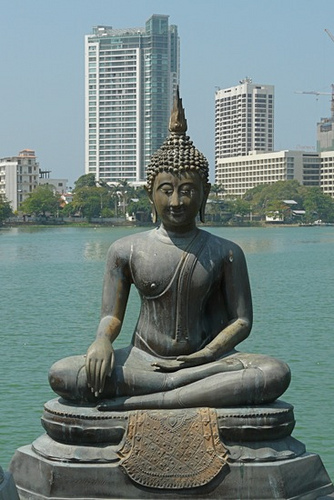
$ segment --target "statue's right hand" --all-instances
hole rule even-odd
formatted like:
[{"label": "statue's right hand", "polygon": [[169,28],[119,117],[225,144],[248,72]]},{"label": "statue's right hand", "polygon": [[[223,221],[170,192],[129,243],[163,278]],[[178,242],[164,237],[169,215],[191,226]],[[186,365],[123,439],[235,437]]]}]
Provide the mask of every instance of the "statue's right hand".
[{"label": "statue's right hand", "polygon": [[110,341],[105,338],[97,338],[88,349],[86,357],[86,369],[88,386],[96,397],[103,391],[105,383],[106,377],[112,368],[114,360],[113,349]]}]

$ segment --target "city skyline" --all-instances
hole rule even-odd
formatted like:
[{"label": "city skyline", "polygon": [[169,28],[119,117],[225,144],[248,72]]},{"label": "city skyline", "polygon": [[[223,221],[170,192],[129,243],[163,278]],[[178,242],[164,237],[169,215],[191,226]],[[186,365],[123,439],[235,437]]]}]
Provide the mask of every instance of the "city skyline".
[{"label": "city skyline", "polygon": [[169,14],[169,24],[177,24],[181,43],[180,87],[189,127],[188,132],[196,147],[208,157],[212,179],[214,175],[214,98],[216,89],[231,87],[247,76],[258,82],[275,86],[275,150],[290,149],[316,150],[316,124],[323,117],[330,116],[330,95],[297,95],[295,91],[316,91],[330,94],[333,81],[334,44],[324,29],[334,32],[334,3],[328,0],[260,1],[252,2],[242,0],[236,4],[211,0],[205,2],[197,1],[126,0],[121,5],[117,2],[101,0],[93,4],[85,0],[59,0],[53,3],[40,0],[1,0],[2,14],[2,47],[0,55],[1,66],[3,70],[0,82],[0,111],[2,118],[0,128],[0,157],[12,156],[27,148],[35,150],[42,169],[52,170],[52,177],[67,177],[70,185],[84,172],[84,36],[96,25],[110,25],[116,28],[140,26],[153,14]]}]

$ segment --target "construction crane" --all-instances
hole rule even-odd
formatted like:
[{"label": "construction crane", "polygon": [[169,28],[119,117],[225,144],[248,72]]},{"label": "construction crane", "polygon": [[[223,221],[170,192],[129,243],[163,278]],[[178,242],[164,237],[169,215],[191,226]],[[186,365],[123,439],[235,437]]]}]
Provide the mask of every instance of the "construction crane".
[{"label": "construction crane", "polygon": [[334,42],[334,35],[327,29],[323,30],[326,32],[333,42]]},{"label": "construction crane", "polygon": [[[303,94],[310,94],[318,96],[323,95],[331,95],[331,118],[334,122],[334,84],[331,84],[331,89],[332,89],[331,93],[326,92],[314,91],[297,91],[294,93]],[[334,43],[334,36],[328,29],[324,29],[324,30],[328,35]]]},{"label": "construction crane", "polygon": [[[297,91],[294,93],[301,94],[310,94],[318,96],[323,95],[331,95],[331,117],[333,120],[334,122],[334,84],[331,84],[331,89],[332,89],[331,93],[326,92],[314,91]],[[334,35],[333,37],[333,43],[334,41]]]}]

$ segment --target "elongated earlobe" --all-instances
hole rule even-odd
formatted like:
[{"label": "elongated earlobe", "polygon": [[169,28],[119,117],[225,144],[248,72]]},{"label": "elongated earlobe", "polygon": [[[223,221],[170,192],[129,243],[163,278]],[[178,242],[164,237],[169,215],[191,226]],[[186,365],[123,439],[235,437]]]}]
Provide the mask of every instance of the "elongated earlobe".
[{"label": "elongated earlobe", "polygon": [[200,207],[199,213],[200,217],[200,220],[203,224],[205,221],[205,212],[206,200],[203,200],[203,201]]},{"label": "elongated earlobe", "polygon": [[152,203],[152,222],[155,224],[157,222],[157,218],[158,218],[156,209],[154,203]]},{"label": "elongated earlobe", "polygon": [[149,186],[145,185],[144,188],[147,193],[149,200],[151,204],[152,220],[153,223],[155,224],[157,221],[158,217],[155,205],[154,205],[152,193],[148,187]]}]

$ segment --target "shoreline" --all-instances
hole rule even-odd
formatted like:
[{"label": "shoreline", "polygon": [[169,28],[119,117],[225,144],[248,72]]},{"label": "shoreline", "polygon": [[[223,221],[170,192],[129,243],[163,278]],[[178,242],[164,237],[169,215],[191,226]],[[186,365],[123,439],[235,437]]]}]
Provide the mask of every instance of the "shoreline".
[{"label": "shoreline", "polygon": [[[115,221],[57,221],[51,220],[53,221],[16,221],[4,222],[0,225],[0,229],[16,228],[18,227],[27,228],[32,227],[36,228],[51,227],[79,227],[84,228],[111,227],[126,227],[131,228],[144,227],[151,228],[155,227],[155,224],[147,222],[133,221],[125,221],[123,220]],[[220,223],[216,222],[198,223],[197,225],[202,228],[209,227],[243,228],[268,228],[283,227],[287,228],[296,227],[334,227],[334,223],[324,223],[320,224],[308,223],[268,223],[264,221],[258,221],[254,222],[234,223]]]}]

